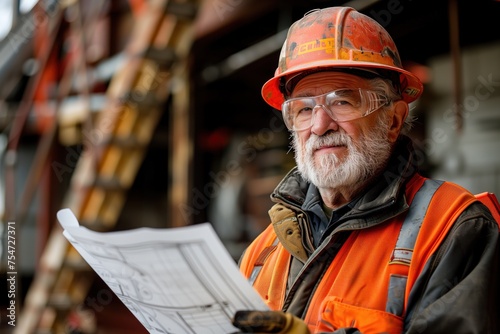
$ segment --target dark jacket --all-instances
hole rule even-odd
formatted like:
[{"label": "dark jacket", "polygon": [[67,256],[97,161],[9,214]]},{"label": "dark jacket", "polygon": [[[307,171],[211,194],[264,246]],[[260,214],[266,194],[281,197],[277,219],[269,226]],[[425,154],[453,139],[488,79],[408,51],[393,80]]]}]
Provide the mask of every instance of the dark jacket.
[{"label": "dark jacket", "polygon": [[[405,333],[499,333],[498,323],[500,319],[499,309],[498,244],[498,227],[487,208],[479,202],[474,202],[459,217],[438,250],[426,264],[425,268],[413,287],[408,300],[407,314],[405,318]],[[409,209],[404,194],[405,184],[416,173],[415,152],[410,140],[405,137],[400,137],[387,168],[365,192],[359,196],[348,211],[326,230],[325,234],[345,234],[354,229],[368,229],[372,226],[380,224]],[[311,230],[311,218],[318,219],[304,210],[303,206],[310,184],[304,181],[297,170],[293,169],[277,187],[271,196],[272,200],[302,213],[299,218],[303,247],[309,254],[321,252],[325,245],[314,246]],[[308,301],[329,263],[307,262],[308,270],[301,270],[304,263],[293,257],[288,281],[287,292],[283,310],[302,318],[307,310]],[[346,237],[341,237],[335,244],[328,246],[339,250]],[[356,328],[345,328],[334,333],[357,333]]]}]

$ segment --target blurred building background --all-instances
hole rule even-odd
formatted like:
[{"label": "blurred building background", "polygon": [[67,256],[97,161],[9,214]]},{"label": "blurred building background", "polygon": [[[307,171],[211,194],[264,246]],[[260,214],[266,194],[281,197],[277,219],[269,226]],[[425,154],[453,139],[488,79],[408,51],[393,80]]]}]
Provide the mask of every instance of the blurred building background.
[{"label": "blurred building background", "polygon": [[[473,192],[500,192],[500,36],[496,21],[500,15],[500,1],[490,0],[466,1],[357,0],[349,1],[306,0],[272,1],[244,0],[64,0],[28,1],[0,1],[1,32],[0,51],[0,145],[1,282],[6,285],[7,262],[6,223],[16,222],[17,316],[18,333],[139,333],[146,332],[121,303],[108,295],[109,291],[66,244],[54,216],[59,208],[70,206],[84,224],[93,229],[108,231],[142,227],[174,227],[210,221],[236,261],[251,238],[267,225],[267,210],[272,206],[268,195],[294,163],[288,137],[278,112],[265,105],[260,96],[261,85],[273,75],[288,26],[310,9],[339,5],[349,5],[379,21],[394,38],[406,68],[418,75],[426,86],[422,98],[411,107],[416,120],[411,134],[419,150],[419,163],[423,174],[459,183]],[[0,331],[13,331],[6,323],[7,293],[1,293]]]}]

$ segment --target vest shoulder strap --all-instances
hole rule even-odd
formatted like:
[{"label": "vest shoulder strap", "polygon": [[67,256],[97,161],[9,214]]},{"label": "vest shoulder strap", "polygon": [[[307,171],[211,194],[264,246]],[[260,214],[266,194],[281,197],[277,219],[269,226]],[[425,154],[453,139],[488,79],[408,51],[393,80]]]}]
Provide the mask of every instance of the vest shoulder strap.
[{"label": "vest shoulder strap", "polygon": [[[390,264],[401,264],[410,266],[414,248],[418,234],[431,200],[437,190],[444,182],[430,179],[426,179],[415,195],[411,203],[407,214],[402,224],[396,244],[391,257]],[[390,277],[386,308],[387,312],[398,315],[402,315],[404,308],[404,299],[407,281],[407,276],[394,275]]]},{"label": "vest shoulder strap", "polygon": [[391,259],[391,263],[398,263],[410,266],[413,250],[418,234],[431,200],[435,192],[444,183],[441,181],[426,179],[422,186],[415,195],[401,228]]},{"label": "vest shoulder strap", "polygon": [[487,192],[484,192],[476,195],[474,196],[485,205],[490,211],[493,216],[493,217],[499,226],[500,229],[500,204],[495,194]]}]

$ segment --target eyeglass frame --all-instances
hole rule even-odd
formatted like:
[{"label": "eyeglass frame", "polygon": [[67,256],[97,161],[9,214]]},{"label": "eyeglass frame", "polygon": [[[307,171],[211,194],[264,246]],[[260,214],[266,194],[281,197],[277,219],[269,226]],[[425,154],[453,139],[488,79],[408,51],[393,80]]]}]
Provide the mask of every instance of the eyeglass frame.
[{"label": "eyeglass frame", "polygon": [[[318,95],[314,96],[307,96],[291,98],[288,99],[283,102],[281,107],[284,122],[287,128],[292,131],[303,131],[311,128],[314,123],[314,119],[317,107],[322,107],[328,115],[333,120],[338,123],[354,121],[365,117],[382,108],[390,105],[394,101],[389,98],[385,92],[375,90],[359,88],[341,88]],[[333,93],[339,92],[340,91],[356,91],[360,92],[360,96],[364,96],[361,92],[375,94],[379,99],[370,99],[369,103],[376,101],[382,101],[383,103],[364,112],[361,116],[347,119],[336,119],[335,115],[325,103],[317,103],[319,98],[324,98]],[[312,110],[310,125],[304,128],[299,129],[295,129],[290,119],[284,115],[288,112],[286,110],[291,101],[296,101],[303,99],[313,99],[315,104]]]}]

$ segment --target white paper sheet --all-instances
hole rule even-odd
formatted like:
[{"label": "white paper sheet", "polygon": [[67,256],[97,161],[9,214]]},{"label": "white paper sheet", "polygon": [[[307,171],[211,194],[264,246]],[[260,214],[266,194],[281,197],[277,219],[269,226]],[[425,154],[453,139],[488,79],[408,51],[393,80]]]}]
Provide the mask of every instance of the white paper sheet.
[{"label": "white paper sheet", "polygon": [[242,275],[209,223],[179,228],[163,229],[141,228],[132,230],[102,233],[92,231],[80,225],[70,209],[64,209],[58,212],[57,217],[64,229],[64,235],[97,273],[138,319],[150,333],[234,333],[239,331],[230,323],[232,318],[237,310],[267,310],[265,303]]}]

